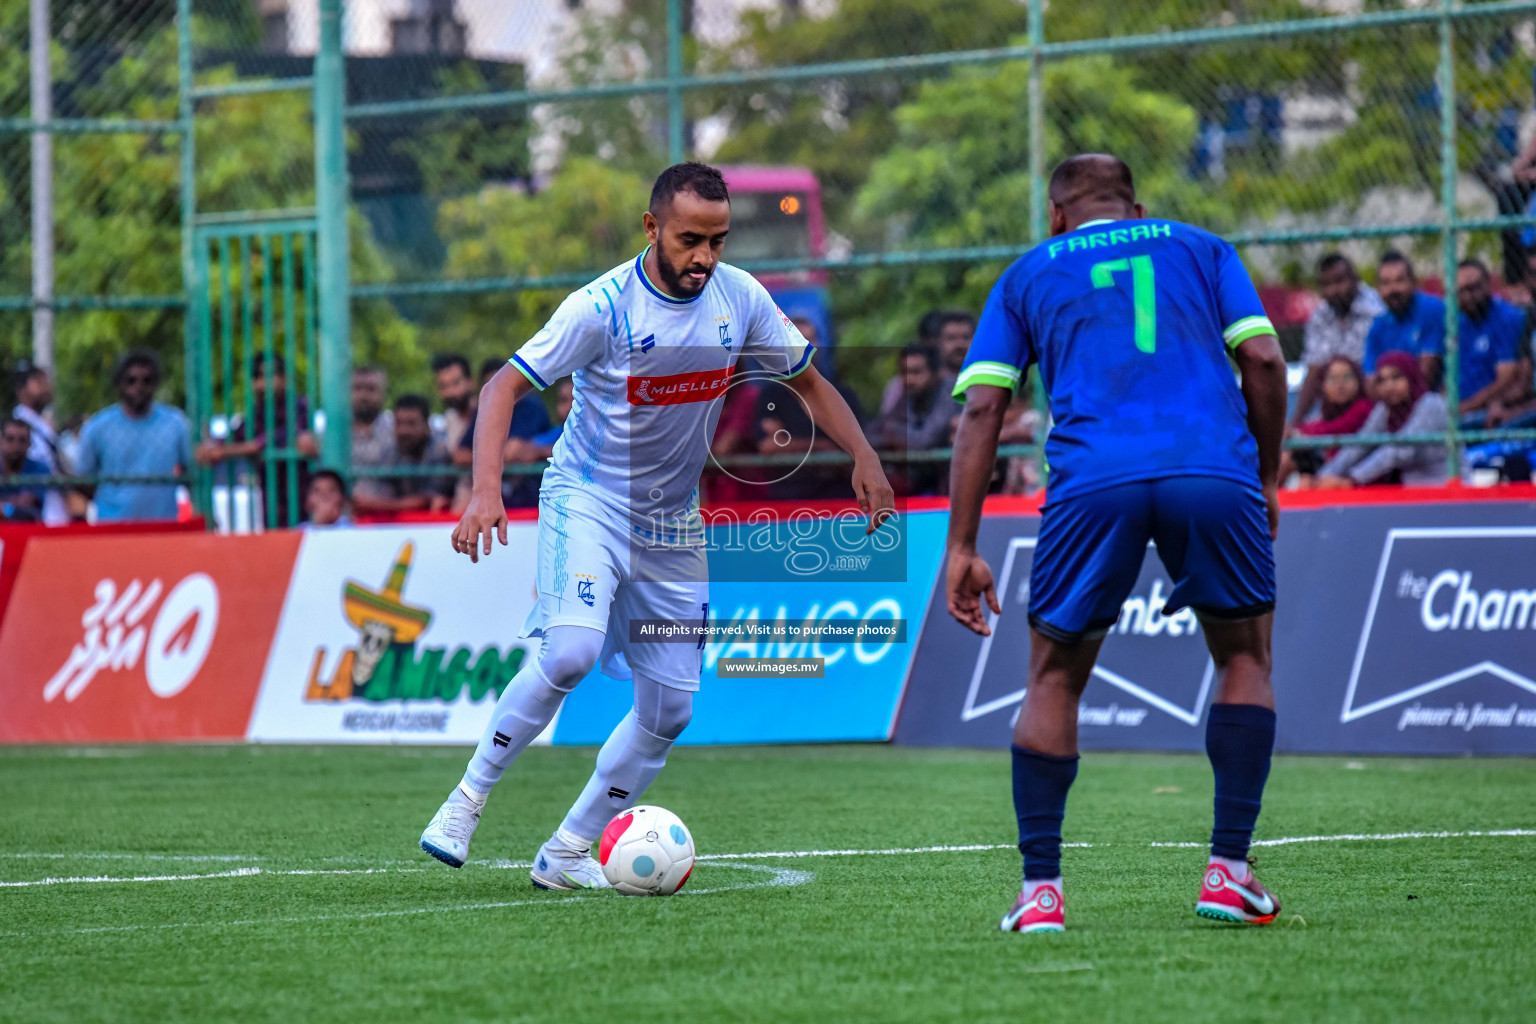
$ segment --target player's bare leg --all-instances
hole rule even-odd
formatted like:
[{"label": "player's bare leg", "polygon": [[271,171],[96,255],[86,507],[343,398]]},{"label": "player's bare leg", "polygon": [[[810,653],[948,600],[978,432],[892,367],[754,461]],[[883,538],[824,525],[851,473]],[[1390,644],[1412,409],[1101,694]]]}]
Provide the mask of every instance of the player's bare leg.
[{"label": "player's bare leg", "polygon": [[1274,697],[1271,679],[1271,644],[1273,612],[1238,621],[1222,621],[1203,616],[1201,621],[1217,673],[1217,694],[1208,714],[1206,745],[1215,778],[1214,820],[1210,857],[1196,911],[1201,917],[1234,923],[1267,924],[1278,916],[1280,902],[1255,878],[1246,859],[1269,770],[1275,735]]},{"label": "player's bare leg", "polygon": [[1013,735],[1013,792],[1024,864],[1024,884],[1018,901],[999,926],[1006,931],[1059,931],[1064,928],[1060,864],[1061,828],[1067,795],[1076,774],[1078,761],[1078,705],[1102,643],[1102,636],[1071,643],[1056,640],[1032,628],[1030,663],[1025,700]]}]

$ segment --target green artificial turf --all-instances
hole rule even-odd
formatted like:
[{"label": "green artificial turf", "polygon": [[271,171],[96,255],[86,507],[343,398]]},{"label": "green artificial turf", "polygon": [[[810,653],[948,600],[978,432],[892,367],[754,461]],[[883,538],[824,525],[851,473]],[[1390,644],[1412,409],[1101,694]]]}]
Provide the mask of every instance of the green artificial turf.
[{"label": "green artificial turf", "polygon": [[[877,746],[679,749],[646,800],[671,808],[692,826],[701,854],[1004,844],[999,850],[701,861],[683,895],[662,900],[536,892],[521,868],[496,867],[494,859],[526,862],[581,788],[592,749],[531,749],[492,797],[466,869],[454,872],[415,850],[418,833],[462,771],[466,750],[236,747],[0,749],[0,882],[86,876],[204,875],[259,867],[261,873],[221,878],[0,887],[0,1020],[562,1021],[1232,1021],[1531,1020],[1536,1010],[1536,835],[1301,842],[1256,850],[1260,875],[1284,903],[1280,922],[1263,930],[1222,927],[1194,916],[1204,852],[1152,843],[1201,841],[1209,827],[1210,776],[1202,756],[1086,755],[1067,813],[1065,852],[1067,933],[1023,936],[995,930],[1019,889],[1006,752],[900,750]],[[1536,828],[1536,764],[1530,761],[1277,758],[1260,837]]]}]

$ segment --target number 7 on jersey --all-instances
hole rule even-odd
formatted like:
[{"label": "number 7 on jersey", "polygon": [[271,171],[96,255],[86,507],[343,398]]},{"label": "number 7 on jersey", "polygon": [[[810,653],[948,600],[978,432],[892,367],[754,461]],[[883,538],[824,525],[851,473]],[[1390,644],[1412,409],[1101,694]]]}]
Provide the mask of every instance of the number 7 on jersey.
[{"label": "number 7 on jersey", "polygon": [[1137,349],[1148,354],[1154,353],[1156,344],[1156,303],[1154,267],[1150,256],[1141,255],[1121,259],[1102,261],[1093,265],[1090,270],[1094,288],[1114,287],[1113,273],[1130,271],[1135,322],[1134,340]]}]

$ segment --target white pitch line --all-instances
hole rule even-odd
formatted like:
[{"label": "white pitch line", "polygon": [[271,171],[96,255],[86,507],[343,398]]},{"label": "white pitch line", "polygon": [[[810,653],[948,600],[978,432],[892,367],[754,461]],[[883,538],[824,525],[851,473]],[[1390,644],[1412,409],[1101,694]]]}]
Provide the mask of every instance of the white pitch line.
[{"label": "white pitch line", "polygon": [[205,874],[139,876],[93,876],[53,877],[33,880],[11,881],[0,881],[0,887],[20,887],[43,886],[78,883],[114,883],[185,881],[220,878],[245,877],[264,873],[256,866],[224,872]]},{"label": "white pitch line", "polygon": [[[100,926],[42,932],[0,932],[2,938],[23,938],[73,934],[91,934],[229,927],[257,925],[313,923],[335,921],[354,921],[530,906],[546,906],[606,898],[599,892],[584,895],[404,909],[343,914],[300,916],[223,921],[185,922],[151,925]],[[696,896],[767,887],[798,886],[810,882],[815,876],[810,872],[757,865],[721,865],[773,875],[764,881],[681,891],[677,896]]]},{"label": "white pitch line", "polygon": [[[278,870],[256,867],[246,867],[231,871],[202,874],[135,876],[75,876],[16,881],[0,881],[0,887],[26,887],[80,883],[92,884],[111,883],[187,881],[254,876],[338,876],[425,872],[440,870],[431,866],[393,866],[343,869],[296,869]],[[696,861],[725,863],[744,860],[906,855],[960,852],[984,852],[1015,849],[1017,844],[965,844],[901,848],[770,851],[698,855]],[[1494,830],[1424,831],[1366,834],[1357,833],[1287,837],[1253,840],[1253,847],[1267,847],[1309,843],[1484,837],[1536,837],[1536,829],[1518,829]],[[491,859],[468,862],[472,866],[493,870],[524,869],[532,866],[531,862]],[[1208,847],[1207,841],[1148,842],[1149,848],[1194,849]],[[1102,848],[1123,844],[1076,842],[1063,842],[1063,848]]]},{"label": "white pitch line", "polygon": [[3,852],[0,857],[11,859],[112,859],[183,862],[248,862],[268,859],[257,855],[221,855],[132,853],[122,852],[92,852],[70,853],[46,852]]}]

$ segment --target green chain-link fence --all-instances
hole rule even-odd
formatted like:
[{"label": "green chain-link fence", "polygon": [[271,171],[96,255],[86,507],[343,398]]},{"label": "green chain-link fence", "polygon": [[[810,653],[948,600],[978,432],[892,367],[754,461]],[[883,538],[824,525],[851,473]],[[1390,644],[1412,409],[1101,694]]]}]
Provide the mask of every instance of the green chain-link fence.
[{"label": "green chain-link fence", "polygon": [[[318,229],[318,287],[298,268],[293,335],[276,300],[275,344],[294,342],[289,388],[335,424],[349,422],[344,381],[326,392],[303,333],[312,311],[321,340],[346,326],[324,295],[327,237],[347,263],[328,279],[348,296],[350,360],[386,370],[392,392],[431,390],[431,352],[504,357],[541,324],[567,291],[639,250],[639,212],[656,169],[686,156],[737,169],[735,262],[770,276],[831,334],[833,363],[873,413],[899,347],[929,309],[978,309],[1001,268],[1044,235],[1044,175],[1067,153],[1110,149],[1129,160],[1152,213],[1200,224],[1238,241],[1254,277],[1294,313],[1280,327],[1294,357],[1316,257],[1340,247],[1366,270],[1388,246],[1410,253],[1424,277],[1449,281],[1460,256],[1481,255],[1513,285],[1525,274],[1519,247],[1530,189],[1510,168],[1535,127],[1536,0],[1448,3],[1159,0],[1133,5],[1106,0],[1047,5],[1041,0],[660,0],[349,3],[336,40],[347,48],[344,101],[327,94],[314,73],[328,0],[53,0],[53,119],[43,126],[54,141],[54,328],[60,414],[88,413],[112,400],[104,367],[130,344],[158,349],[169,368],[165,398],[190,408],[200,440],[222,432],[250,399],[238,372],[263,346],[259,302],[253,339],[223,345],[220,281],[195,279],[200,242],[220,268],[219,230],[279,216],[288,228]],[[0,220],[0,351],[10,360],[32,351],[30,209],[32,130],[24,48],[0,58]],[[755,202],[747,167],[798,167],[811,172],[789,213],[771,187]],[[343,106],[346,159],[319,173],[317,124]],[[0,0],[8,37],[26,38],[27,0]],[[199,502],[231,501],[228,479],[199,473]],[[318,222],[339,208],[322,197],[350,189],[346,220],[327,232]],[[1536,437],[1536,431],[1457,435],[1444,444]],[[1447,389],[1457,396],[1456,323],[1451,323]],[[277,472],[301,459],[288,442],[274,443]],[[238,329],[240,273],[228,314]],[[256,516],[285,522],[270,500]]]}]

